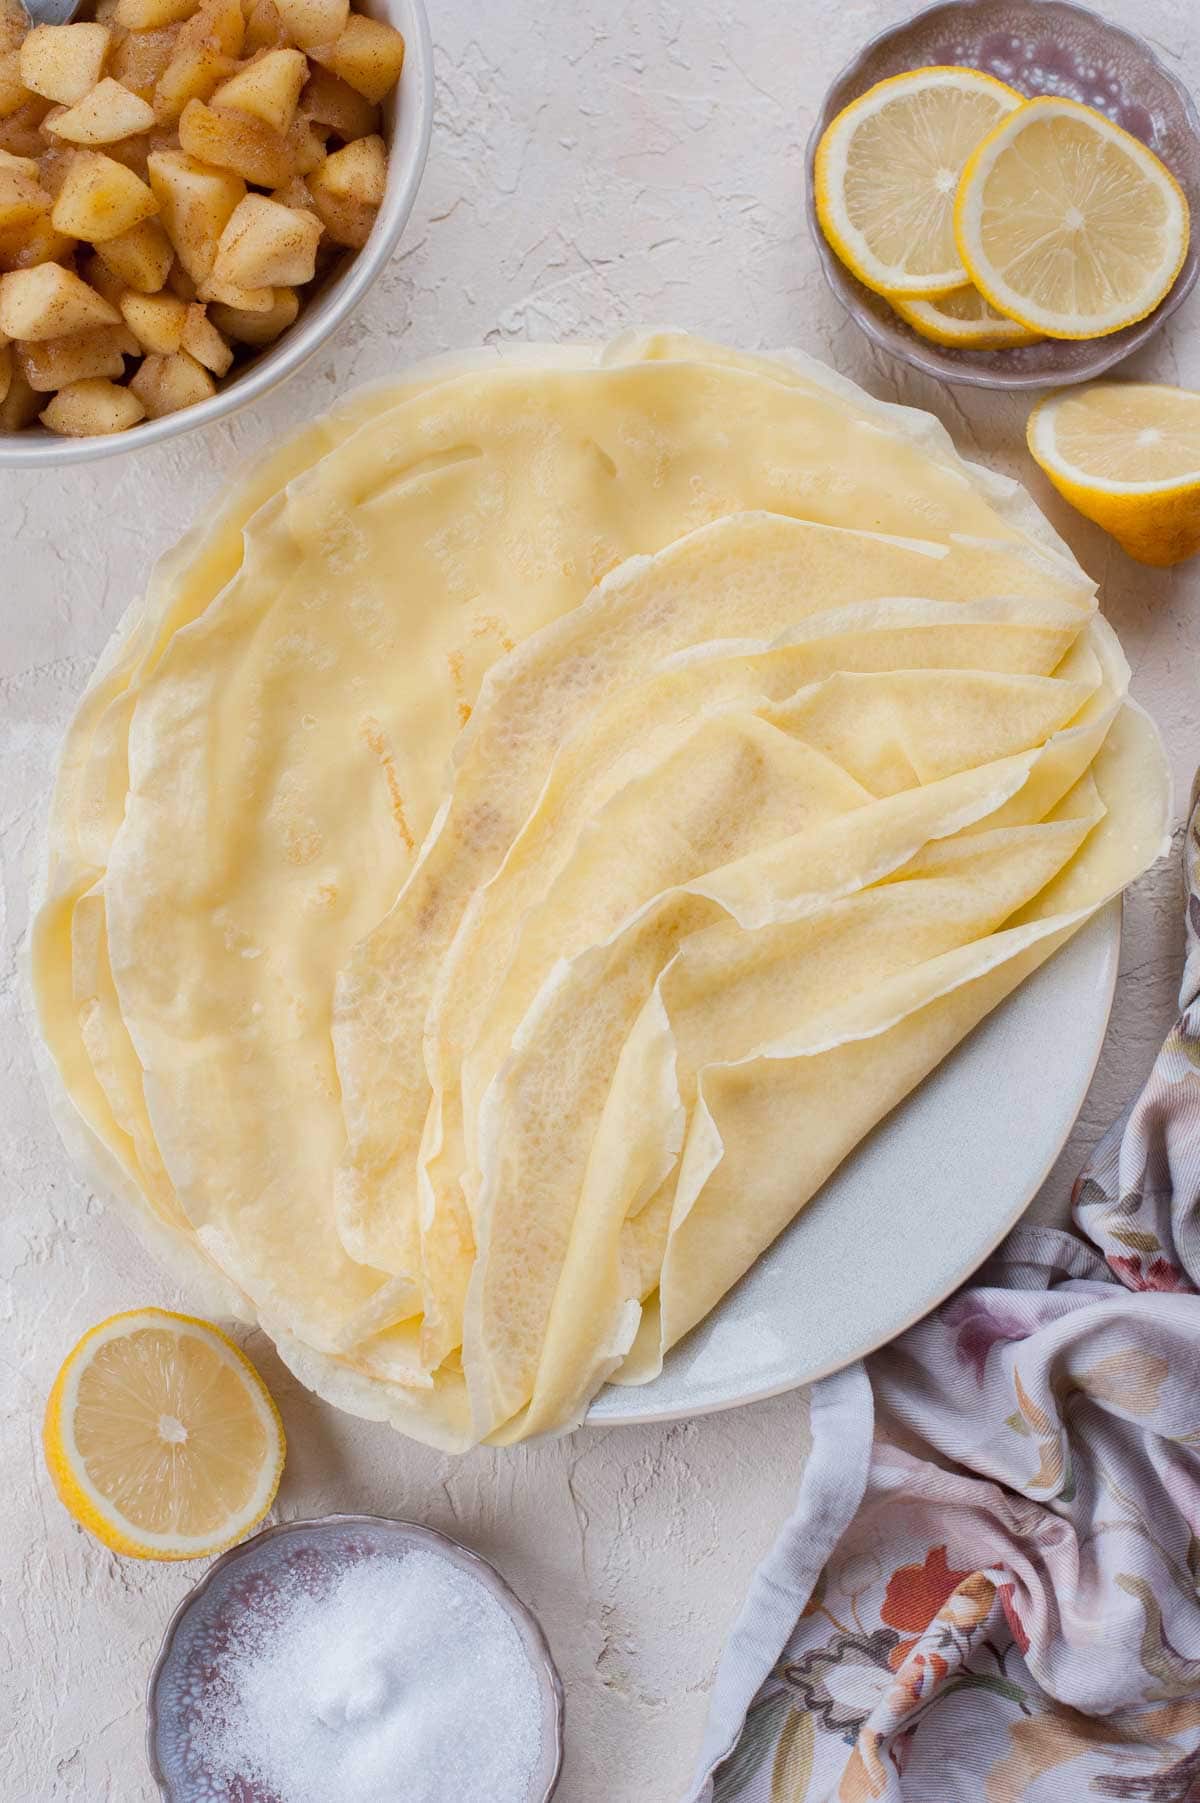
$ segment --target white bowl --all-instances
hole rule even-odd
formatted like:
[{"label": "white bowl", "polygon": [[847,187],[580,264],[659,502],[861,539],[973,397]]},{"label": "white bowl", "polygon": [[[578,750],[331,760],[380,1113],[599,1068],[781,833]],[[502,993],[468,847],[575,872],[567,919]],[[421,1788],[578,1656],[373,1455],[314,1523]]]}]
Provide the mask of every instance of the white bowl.
[{"label": "white bowl", "polygon": [[141,449],[230,415],[297,371],[347,318],[392,256],[412,210],[426,160],[432,125],[434,98],[432,48],[424,0],[354,0],[357,7],[394,25],[405,36],[406,54],[398,87],[384,105],[384,129],[390,151],[386,194],[368,242],[302,306],[296,322],[276,342],[242,366],[210,399],[120,433],[76,439],[55,435],[38,426],[0,435],[0,468],[61,466]]}]

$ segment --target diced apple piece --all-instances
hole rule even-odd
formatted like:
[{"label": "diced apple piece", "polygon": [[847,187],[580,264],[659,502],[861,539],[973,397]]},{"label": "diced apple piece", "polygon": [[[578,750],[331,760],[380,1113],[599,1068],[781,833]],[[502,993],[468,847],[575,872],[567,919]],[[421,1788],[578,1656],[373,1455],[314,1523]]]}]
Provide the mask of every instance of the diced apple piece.
[{"label": "diced apple piece", "polygon": [[237,342],[259,346],[270,343],[293,323],[299,311],[299,299],[293,289],[282,288],[275,291],[274,304],[270,312],[262,313],[241,310],[226,305],[214,304],[208,308],[209,318],[221,333]]},{"label": "diced apple piece", "polygon": [[239,0],[205,0],[181,32],[181,42],[206,43],[224,55],[236,59],[242,54],[245,32],[245,20]]},{"label": "diced apple piece", "polygon": [[382,136],[372,135],[348,144],[328,157],[321,170],[319,183],[327,193],[336,197],[358,201],[370,206],[378,206],[384,198],[387,174],[387,152]]},{"label": "diced apple piece", "polygon": [[405,42],[401,33],[391,26],[362,14],[351,12],[341,33],[335,41],[309,47],[309,54],[317,62],[345,81],[373,104],[379,103],[394,87],[401,73],[405,54]]},{"label": "diced apple piece", "polygon": [[349,15],[349,0],[275,0],[284,29],[289,39],[302,49],[308,50],[314,46],[333,43],[345,30]]},{"label": "diced apple piece", "polygon": [[248,194],[239,204],[222,235],[212,275],[217,282],[253,288],[301,285],[312,278],[322,225],[313,213],[291,208],[258,194]]},{"label": "diced apple piece", "polygon": [[213,106],[249,114],[283,135],[287,133],[294,117],[301,90],[308,76],[308,61],[301,51],[293,49],[279,49],[268,52],[243,68],[220,86],[212,96]]},{"label": "diced apple piece", "polygon": [[172,246],[158,219],[146,219],[126,232],[97,245],[98,254],[114,274],[125,284],[142,293],[156,293],[164,286],[172,261]]},{"label": "diced apple piece", "polygon": [[89,247],[79,262],[79,275],[111,305],[119,311],[120,302],[126,291],[127,285],[122,277],[106,263],[98,250]]},{"label": "diced apple piece", "polygon": [[79,154],[75,148],[69,145],[52,142],[43,152],[38,160],[39,182],[52,198],[56,198],[64,183],[69,170]]},{"label": "diced apple piece", "polygon": [[328,127],[314,125],[311,121],[298,116],[293,119],[287,134],[288,149],[296,175],[302,177],[311,173],[323,163],[327,154],[326,137],[328,133]]},{"label": "diced apple piece", "polygon": [[180,43],[156,85],[153,98],[155,120],[162,125],[176,122],[191,100],[207,100],[237,67],[235,60],[209,44]]},{"label": "diced apple piece", "polygon": [[21,156],[35,156],[45,147],[39,126],[49,110],[49,103],[39,96],[32,96],[29,101],[14,112],[0,118],[0,148]]},{"label": "diced apple piece", "polygon": [[187,316],[182,336],[182,348],[217,377],[226,374],[233,361],[233,350],[209,319],[205,305],[194,301],[187,307]]},{"label": "diced apple piece", "polygon": [[190,18],[196,9],[197,0],[118,0],[114,16],[117,23],[133,32],[159,29]]},{"label": "diced apple piece", "polygon": [[287,36],[274,0],[253,0],[246,12],[246,24],[243,48],[246,54],[251,55],[260,50],[287,46]]},{"label": "diced apple piece", "polygon": [[75,274],[56,263],[46,263],[0,276],[0,332],[12,340],[38,341],[99,325],[121,323],[121,314]]},{"label": "diced apple piece", "polygon": [[6,393],[0,404],[0,430],[7,432],[19,432],[29,425],[37,416],[45,397],[31,389],[20,372],[14,369]]},{"label": "diced apple piece", "polygon": [[26,224],[0,231],[0,273],[30,268],[46,262],[62,262],[69,258],[74,248],[74,240],[54,229],[49,213],[44,213]]},{"label": "diced apple piece", "polygon": [[0,118],[10,118],[33,99],[32,92],[22,79],[19,50],[13,49],[0,55]]},{"label": "diced apple piece", "polygon": [[94,378],[77,381],[61,388],[41,414],[41,421],[50,430],[65,436],[80,437],[112,434],[126,430],[145,418],[146,410],[142,401],[131,389],[104,379]]},{"label": "diced apple piece", "polygon": [[217,391],[210,372],[185,351],[179,351],[169,356],[153,355],[147,356],[130,382],[130,387],[141,402],[150,418],[158,418],[211,397]]},{"label": "diced apple piece", "polygon": [[199,285],[197,291],[198,299],[206,303],[219,303],[246,312],[269,313],[274,303],[274,290],[270,287],[251,287],[220,280],[213,272]]},{"label": "diced apple piece", "polygon": [[18,343],[15,348],[17,366],[31,387],[38,392],[49,393],[76,381],[100,377],[121,379],[124,375],[124,355],[140,355],[136,339],[122,326],[103,326],[56,337],[50,340]]},{"label": "diced apple piece", "polygon": [[211,272],[221,234],[246,190],[244,180],[226,170],[209,166],[181,152],[154,152],[149,159],[149,181],[160,206],[162,221],[179,261],[193,281],[202,281]]},{"label": "diced apple piece", "polygon": [[169,355],[180,349],[188,311],[188,303],[168,292],[146,295],[129,289],[118,304],[123,318],[143,352]]},{"label": "diced apple piece", "polygon": [[47,121],[46,129],[59,138],[83,145],[109,144],[145,131],[155,124],[154,110],[148,103],[110,77],[105,77],[80,101],[52,121]]},{"label": "diced apple piece", "polygon": [[70,167],[54,204],[52,219],[56,229],[93,243],[101,242],[121,235],[158,211],[158,203],[151,189],[132,171],[114,159],[97,151],[79,154]]},{"label": "diced apple piece", "polygon": [[325,180],[331,158],[326,163],[308,178],[313,209],[321,221],[327,235],[334,243],[353,249],[360,249],[366,243],[377,216],[377,205],[331,190]]},{"label": "diced apple piece", "polygon": [[179,35],[180,26],[176,24],[152,30],[130,32],[123,36],[109,56],[109,73],[122,85],[145,100],[151,99],[155,85],[170,61]]},{"label": "diced apple piece", "polygon": [[110,42],[110,32],[106,26],[93,22],[36,26],[25,38],[20,47],[21,79],[27,88],[53,101],[70,106],[82,99],[99,81]]},{"label": "diced apple piece", "polygon": [[98,0],[92,11],[92,16],[95,21],[107,25],[111,31],[124,30],[119,24],[116,18],[118,0]]},{"label": "diced apple piece", "polygon": [[36,158],[27,157],[16,155],[4,150],[0,150],[0,169],[6,169],[21,173],[37,180],[39,176],[39,166]]},{"label": "diced apple piece", "polygon": [[168,273],[166,285],[173,294],[190,303],[196,300],[197,295],[196,284],[181,263],[175,258]]},{"label": "diced apple piece", "polygon": [[[27,159],[14,159],[13,165],[0,165],[0,230],[26,225],[50,210],[52,199],[41,185],[37,175],[37,164]],[[21,168],[26,162],[33,171],[32,176]]]},{"label": "diced apple piece", "polygon": [[245,114],[217,111],[198,100],[192,100],[185,108],[179,123],[179,137],[183,151],[196,159],[236,173],[249,183],[266,187],[276,187],[287,181],[294,170],[285,138],[260,121]]},{"label": "diced apple piece", "polygon": [[299,116],[317,126],[327,127],[329,132],[346,142],[377,131],[379,126],[379,110],[346,82],[326,69],[314,67],[300,97]]},{"label": "diced apple piece", "polygon": [[20,0],[0,0],[0,54],[18,48],[30,28],[30,19]]}]

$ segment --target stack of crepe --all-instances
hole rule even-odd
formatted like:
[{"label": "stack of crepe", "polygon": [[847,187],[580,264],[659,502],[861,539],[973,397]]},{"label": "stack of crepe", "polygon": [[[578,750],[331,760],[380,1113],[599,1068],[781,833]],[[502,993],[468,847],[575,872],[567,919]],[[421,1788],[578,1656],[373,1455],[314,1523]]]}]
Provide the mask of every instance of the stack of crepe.
[{"label": "stack of crepe", "polygon": [[64,1133],[207,1310],[260,1322],[299,1377],[337,1404],[447,1449],[559,1430],[578,1421],[603,1381],[645,1382],[879,1120],[995,1005],[1159,853],[1168,802],[1154,728],[1127,698],[1128,669],[1086,577],[1019,488],[963,461],[931,418],[877,402],[810,360],[747,358],[680,334],[655,332],[597,348],[445,361],[356,399],[288,444],[164,563],[102,660],[67,737],[52,810],[48,878],[33,945],[36,994]]}]

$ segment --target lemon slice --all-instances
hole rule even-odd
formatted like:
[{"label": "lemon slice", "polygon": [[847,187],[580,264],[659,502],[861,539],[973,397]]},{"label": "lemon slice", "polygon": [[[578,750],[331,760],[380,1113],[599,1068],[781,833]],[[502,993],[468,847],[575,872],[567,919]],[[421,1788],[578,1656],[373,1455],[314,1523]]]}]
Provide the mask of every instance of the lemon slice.
[{"label": "lemon slice", "polygon": [[1200,393],[1161,385],[1109,382],[1052,395],[1035,408],[1026,427],[1029,451],[1061,494],[1079,511],[1109,531],[1133,558],[1159,567],[1176,563],[1200,550]]},{"label": "lemon slice", "polygon": [[1022,104],[1022,97],[997,79],[965,67],[924,68],[880,82],[838,114],[823,134],[814,161],[815,204],[824,233],[840,258],[865,285],[886,295],[929,296],[958,288],[969,280],[954,239],[953,208],[960,175],[972,151],[1000,120]]},{"label": "lemon slice", "polygon": [[240,1538],[263,1517],[274,1499],[284,1462],[285,1440],[277,1409],[256,1370],[228,1338],[204,1321],[152,1308],[116,1315],[87,1332],[65,1360],[50,1393],[44,1427],[44,1455],[60,1499],[76,1520],[114,1551],[160,1561],[213,1554]]},{"label": "lemon slice", "polygon": [[954,210],[957,242],[971,279],[993,306],[1035,331],[1059,338],[1078,339],[1107,335],[1150,314],[1170,288],[1186,255],[1189,232],[1188,204],[1176,180],[1152,152],[1101,114],[1074,101],[1043,96],[1002,120],[968,158]]},{"label": "lemon slice", "polygon": [[1039,342],[1039,335],[999,312],[970,284],[941,296],[928,299],[891,297],[892,308],[920,335],[942,346],[966,348],[1009,348]]}]

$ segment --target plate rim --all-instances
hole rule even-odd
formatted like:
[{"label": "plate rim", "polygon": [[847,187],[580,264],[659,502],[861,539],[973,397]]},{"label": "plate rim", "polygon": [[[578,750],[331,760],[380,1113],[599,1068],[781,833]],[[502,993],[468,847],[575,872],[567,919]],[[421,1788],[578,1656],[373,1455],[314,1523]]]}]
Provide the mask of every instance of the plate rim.
[{"label": "plate rim", "polygon": [[[775,1398],[809,1386],[844,1369],[892,1342],[944,1304],[992,1255],[1038,1195],[1067,1142],[1094,1079],[1109,1029],[1119,970],[1124,908],[1121,893],[1111,898],[1083,927],[1098,920],[1106,922],[1107,932],[1096,953],[1096,978],[1103,997],[1094,1043],[1087,1058],[1080,1062],[1078,1080],[1071,1088],[1064,1111],[1061,1134],[1035,1179],[1021,1190],[1020,1199],[1013,1203],[979,1250],[948,1280],[939,1279],[937,1290],[898,1325],[890,1327],[847,1354],[838,1354],[828,1363],[781,1380],[689,1406],[679,1405],[615,1413],[595,1411],[598,1400],[620,1393],[637,1396],[639,1387],[606,1384],[594,1399],[580,1425],[593,1428],[618,1428],[647,1426],[717,1414]],[[705,1323],[726,1304],[731,1289],[704,1319]],[[985,1020],[1006,1007],[1007,998]],[[845,1159],[836,1171],[845,1169]]]}]

